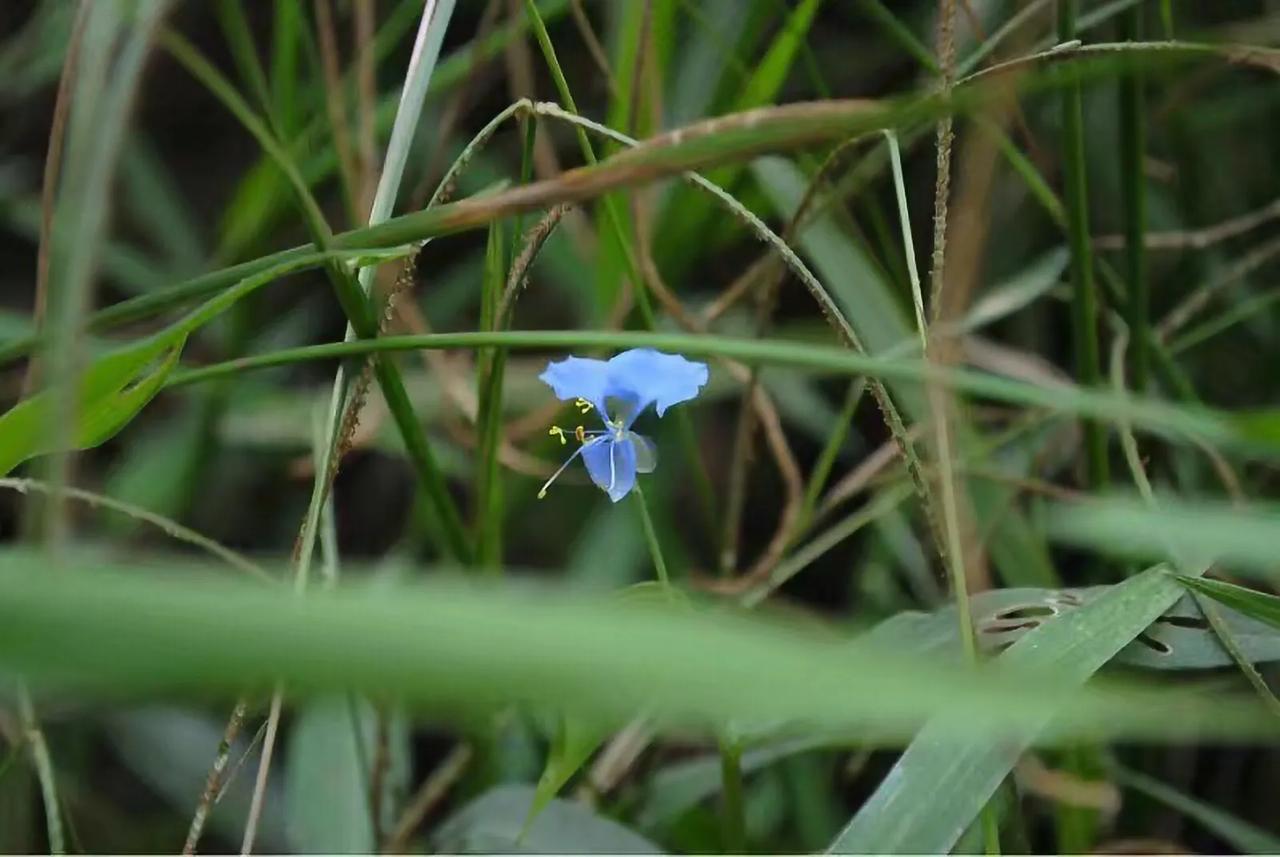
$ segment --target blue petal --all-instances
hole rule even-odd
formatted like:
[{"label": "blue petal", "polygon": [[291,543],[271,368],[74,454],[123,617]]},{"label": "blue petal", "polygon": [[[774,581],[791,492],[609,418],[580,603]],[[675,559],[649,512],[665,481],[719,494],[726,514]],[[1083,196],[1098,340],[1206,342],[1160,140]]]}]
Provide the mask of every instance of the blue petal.
[{"label": "blue petal", "polygon": [[560,400],[564,401],[582,398],[592,403],[604,415],[604,402],[609,374],[609,363],[601,360],[571,356],[561,361],[549,363],[548,367],[538,378],[549,385]]},{"label": "blue petal", "polygon": [[708,379],[708,370],[705,363],[691,361],[679,355],[668,354],[645,348],[624,351],[608,361],[607,382],[603,391],[604,397],[614,397],[634,403],[635,407],[624,422],[627,426],[634,417],[651,403],[655,404],[660,418],[670,406],[695,398]]},{"label": "blue petal", "polygon": [[616,503],[628,494],[636,483],[636,456],[634,447],[629,440],[614,441],[611,437],[585,445],[582,450],[582,455],[590,476],[594,483],[607,493],[612,501]]},{"label": "blue petal", "polygon": [[658,456],[656,445],[651,439],[632,431],[628,431],[625,436],[634,446],[636,459],[636,468],[639,473],[645,474],[653,472],[657,468]]}]

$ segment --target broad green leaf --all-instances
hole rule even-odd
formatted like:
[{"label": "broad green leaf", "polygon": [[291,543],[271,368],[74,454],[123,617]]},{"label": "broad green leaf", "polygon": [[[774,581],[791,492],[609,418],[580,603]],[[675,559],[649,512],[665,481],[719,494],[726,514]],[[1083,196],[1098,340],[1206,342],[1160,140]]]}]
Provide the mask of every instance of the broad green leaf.
[{"label": "broad green leaf", "polygon": [[533,800],[533,788],[521,785],[506,785],[491,789],[444,821],[431,840],[438,853],[645,854],[661,854],[662,850],[636,833],[580,804],[554,799],[522,835],[522,827]]},{"label": "broad green leaf", "polygon": [[1111,770],[1112,778],[1120,785],[1133,790],[1174,809],[1198,823],[1243,853],[1264,854],[1280,854],[1280,838],[1229,813],[1185,794],[1155,779],[1135,771],[1118,766]]},{"label": "broad green leaf", "polygon": [[[948,853],[1049,719],[995,739],[958,740],[939,729],[940,721],[925,726],[874,793],[830,847],[835,853]],[[1107,590],[1089,602],[1046,621],[1020,639],[996,661],[1001,666],[1052,672],[1060,687],[1077,689],[1176,601],[1182,592],[1175,579],[1162,567],[1155,567]]]},{"label": "broad green leaf", "polygon": [[[94,361],[78,382],[73,406],[76,422],[71,439],[73,449],[88,449],[105,442],[128,423],[161,389],[180,356],[184,338],[159,336],[120,350]],[[60,433],[51,430],[64,394],[57,389],[47,389],[15,405],[0,417],[0,476],[28,459],[55,451]]]},{"label": "broad green leaf", "polygon": [[[376,715],[369,702],[346,695],[321,696],[307,702],[297,714],[288,741],[285,774],[285,808],[287,829],[292,846],[303,853],[369,853],[377,850],[373,827],[370,779],[375,750]],[[392,796],[402,792],[407,776],[407,729],[403,718],[392,718],[388,724],[387,766],[383,781],[383,825],[393,810]]]},{"label": "broad green leaf", "polygon": [[[971,669],[812,631],[781,619],[664,608],[549,590],[438,580],[394,587],[349,584],[299,597],[285,590],[202,574],[126,574],[100,561],[69,559],[57,574],[45,574],[41,555],[13,550],[0,555],[0,667],[22,672],[32,681],[116,694],[236,693],[282,681],[299,697],[334,690],[402,700],[407,707],[460,713],[522,702],[554,708],[568,705],[583,716],[621,722],[645,712],[659,730],[679,726],[708,733],[731,722],[796,722],[810,729],[874,735],[883,742],[908,739],[926,719],[933,734],[951,740],[1020,736],[1030,741],[1052,718],[1054,738],[1121,736],[1276,737],[1273,720],[1254,703],[1219,695],[1210,700],[1193,691],[1115,686],[1080,689],[1072,680],[1111,641],[1117,651],[1173,601],[1149,574],[1117,587],[1089,607],[1046,624],[1018,644],[1028,657],[1006,658],[1006,669]],[[1153,705],[1179,715],[1152,719]],[[1136,592],[1145,598],[1140,612],[1132,602]],[[1146,621],[1129,629],[1138,612]]]}]

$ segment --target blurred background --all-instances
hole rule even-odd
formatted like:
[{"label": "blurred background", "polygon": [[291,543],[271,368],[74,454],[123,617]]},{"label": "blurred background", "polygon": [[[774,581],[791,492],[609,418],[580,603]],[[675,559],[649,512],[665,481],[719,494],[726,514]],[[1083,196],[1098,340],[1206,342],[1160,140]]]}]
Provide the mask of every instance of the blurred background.
[{"label": "blurred background", "polygon": [[[423,0],[189,0],[172,3],[158,26],[181,37],[186,61],[159,34],[150,40],[120,149],[90,301],[97,310],[310,240],[285,176],[191,65],[201,55],[268,122],[337,234],[366,223]],[[641,422],[662,450],[662,466],[643,486],[673,579],[712,603],[745,592],[832,636],[949,601],[947,576],[882,414],[860,383],[819,371],[712,363],[711,382],[697,402]],[[1236,409],[1274,405],[1280,388],[1275,276],[1280,88],[1273,69],[1218,59],[1163,64],[1143,53],[1141,178],[1151,323],[1161,334],[1144,389],[1169,400]],[[538,8],[580,113],[637,139],[749,108],[834,97],[907,104],[938,88],[933,0],[538,0]],[[418,719],[341,699],[287,707],[259,832],[259,851],[300,851],[403,850],[511,848],[529,799],[459,812],[498,786],[536,782],[563,726],[537,712],[508,712],[494,728]],[[643,328],[638,300],[652,302],[658,329],[836,343],[813,298],[748,228],[684,183],[665,180],[557,211],[509,322],[512,329]],[[171,520],[253,560],[280,567],[292,548],[313,487],[313,443],[337,363],[329,359],[254,371],[163,392],[115,437],[73,459],[72,485]],[[979,218],[979,250],[967,303],[954,314],[964,364],[1047,387],[1073,378],[1071,254],[1062,206],[1070,147],[1058,87],[1031,85],[1006,114],[957,121],[953,187],[965,188],[980,140],[996,155],[984,204],[953,198],[953,216]],[[1234,851],[1279,834],[1280,761],[1273,748],[1125,746],[1028,754],[1013,774],[1019,811],[1006,850],[1131,852]],[[899,750],[767,744],[744,757],[746,837],[735,844],[721,830],[720,764],[709,742],[624,735],[571,773],[560,798],[624,825],[645,844],[677,852],[822,850],[874,791]],[[796,247],[876,351],[916,354],[912,292],[888,150],[879,136],[832,154],[831,146],[718,166],[705,173]],[[182,706],[91,702],[55,696],[40,703],[71,851],[172,852],[185,837],[230,712],[224,701]],[[539,502],[538,489],[567,453],[547,427],[579,421],[536,377],[558,352],[511,352],[500,398],[498,561],[508,572],[604,594],[654,577],[634,508],[609,503],[576,465]],[[1113,583],[1141,567],[1050,542],[1044,504],[1095,488],[1079,423],[1030,407],[976,401],[965,408],[975,591],[1021,586],[1030,592]],[[44,172],[59,83],[80,6],[71,0],[5,0],[0,14],[0,345],[33,335]],[[522,0],[462,0],[452,12],[395,211],[421,210],[469,141],[516,98],[565,103]],[[396,583],[447,557],[387,406],[374,387],[333,487],[332,536],[346,576]],[[1101,383],[1107,385],[1127,277],[1124,65],[1114,65],[1083,85],[1086,209],[1100,297]],[[189,338],[183,367],[343,338],[346,319],[324,272],[311,270],[262,288]],[[397,357],[411,403],[469,528],[478,522],[479,366],[471,350],[407,352]],[[1090,2],[1079,3],[1078,38],[1089,44],[1144,38],[1270,47],[1280,35],[1280,4],[1269,0]],[[474,230],[430,242],[411,270],[384,266],[377,287],[411,276],[388,315],[387,334],[479,330],[490,239]],[[448,194],[455,200],[532,179],[550,179],[584,162],[575,126],[541,118],[526,159],[524,121],[509,121],[472,155]],[[954,41],[960,76],[1060,43],[1055,4],[1033,0],[958,0]],[[68,518],[75,545],[107,561],[159,563],[204,558],[204,550],[130,513],[73,498]],[[20,717],[7,696],[0,704],[0,852],[49,848],[37,776],[20,747]],[[1184,495],[1264,499],[1274,494],[1275,468],[1231,464],[1155,442],[1141,450],[1156,484]],[[927,293],[936,164],[932,122],[914,121],[899,132],[909,233]],[[268,701],[256,698],[230,756],[230,784],[213,811],[202,847],[212,853],[239,845]],[[384,818],[371,822],[356,773],[366,763],[364,742],[390,750]],[[93,331],[82,344],[91,356],[160,328],[175,312]],[[29,494],[0,490],[0,539],[17,544],[30,534]],[[572,814],[528,848],[554,850],[594,842]],[[1241,684],[1224,655],[1217,669],[1158,671],[1153,680]],[[11,360],[0,376],[5,408],[24,394],[25,363]],[[1204,622],[1188,626],[1173,655],[1212,644]],[[505,223],[504,247],[540,220],[534,213]],[[1117,483],[1130,482],[1115,438],[1105,452]],[[1099,760],[1115,751],[1134,778],[1110,775]],[[593,155],[604,158],[622,147],[593,134]],[[641,846],[608,838],[585,850]]]}]

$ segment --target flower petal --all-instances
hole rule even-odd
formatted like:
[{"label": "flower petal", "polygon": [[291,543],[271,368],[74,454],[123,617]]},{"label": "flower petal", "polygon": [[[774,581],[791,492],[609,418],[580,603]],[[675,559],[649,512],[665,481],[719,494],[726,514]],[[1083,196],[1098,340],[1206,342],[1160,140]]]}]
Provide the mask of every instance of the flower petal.
[{"label": "flower petal", "polygon": [[616,503],[628,494],[636,483],[636,450],[631,441],[625,439],[620,441],[608,439],[585,446],[581,452],[590,476],[594,483],[607,493],[612,501]]},{"label": "flower petal", "polygon": [[652,440],[635,432],[629,432],[624,436],[634,445],[637,472],[646,474],[654,471],[658,463],[658,455],[656,446]]},{"label": "flower petal", "polygon": [[708,370],[705,363],[691,361],[679,355],[668,354],[645,348],[624,351],[608,361],[608,376],[603,395],[633,401],[638,405],[632,418],[651,403],[655,403],[658,415],[662,416],[668,407],[695,398],[708,379]]},{"label": "flower petal", "polygon": [[609,374],[609,364],[605,361],[595,359],[570,356],[560,361],[549,363],[546,369],[538,378],[549,385],[560,400],[564,401],[582,398],[592,403],[603,416],[605,395]]}]

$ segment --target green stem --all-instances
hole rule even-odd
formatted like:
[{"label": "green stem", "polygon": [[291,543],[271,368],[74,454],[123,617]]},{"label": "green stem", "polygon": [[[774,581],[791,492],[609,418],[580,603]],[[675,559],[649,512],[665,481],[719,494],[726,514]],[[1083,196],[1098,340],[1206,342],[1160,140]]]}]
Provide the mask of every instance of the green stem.
[{"label": "green stem", "polygon": [[866,378],[858,378],[849,384],[844,403],[824,446],[811,472],[791,540],[793,546],[808,529],[813,515],[837,458],[850,432],[854,416],[867,386]]},{"label": "green stem", "polygon": [[640,512],[643,530],[650,552],[658,580],[664,588],[670,588],[670,581],[667,568],[654,526],[641,488],[638,481],[633,490],[636,497],[636,504]]},{"label": "green stem", "polygon": [[940,73],[940,68],[930,49],[916,37],[911,28],[898,19],[880,0],[858,0],[857,4],[867,16],[878,24],[884,35],[913,57],[925,71],[935,75]]},{"label": "green stem", "polygon": [[1160,14],[1163,32],[1163,37],[1167,40],[1171,40],[1175,39],[1174,20],[1172,6],[1172,0],[1161,0],[1160,5]]},{"label": "green stem", "polygon": [[[1101,382],[1101,366],[1097,324],[1097,299],[1089,230],[1087,176],[1081,86],[1076,79],[1064,84],[1062,99],[1062,118],[1064,129],[1064,182],[1071,255],[1071,275],[1075,293],[1072,305],[1073,339],[1077,379],[1084,385],[1095,386]],[[1088,486],[1096,488],[1105,486],[1109,480],[1105,428],[1095,421],[1086,421],[1084,425]],[[1064,42],[1074,39],[1076,34],[1076,0],[1058,0],[1059,39]]]},{"label": "green stem", "polygon": [[39,783],[46,821],[50,854],[59,855],[66,852],[65,837],[61,814],[61,807],[52,760],[27,687],[23,682],[18,689],[18,703],[22,727]]},{"label": "green stem", "polygon": [[[1143,167],[1145,144],[1143,74],[1139,63],[1133,62],[1120,82],[1121,168],[1124,184],[1124,231],[1126,239],[1126,273],[1128,278],[1127,323],[1133,337],[1132,366],[1130,381],[1132,389],[1141,392],[1147,389],[1151,361],[1149,345],[1149,286],[1145,240],[1147,214],[1146,189]],[[1141,37],[1142,8],[1137,6],[1121,17],[1122,39],[1136,41]]]},{"label": "green stem", "polygon": [[732,854],[740,854],[745,852],[745,815],[741,761],[741,749],[736,743],[722,738],[720,750],[723,808],[722,820],[725,851]]},{"label": "green stem", "polygon": [[[477,426],[479,438],[476,515],[477,554],[479,563],[485,571],[500,572],[502,561],[502,501],[498,462],[501,435],[502,389],[505,371],[505,351],[490,349],[476,354],[477,376]],[[505,237],[501,222],[496,222],[490,226],[483,281],[481,316],[481,329],[493,331],[500,329],[499,306],[506,278]]]},{"label": "green stem", "polygon": [[1251,433],[1231,414],[1200,406],[1184,406],[1097,389],[1037,385],[968,369],[931,366],[920,361],[869,356],[842,348],[776,340],[765,341],[709,335],[674,334],[633,331],[523,330],[490,333],[477,331],[387,337],[292,348],[171,374],[166,380],[166,388],[184,386],[254,369],[386,351],[452,348],[500,347],[523,350],[582,348],[653,348],[693,356],[726,357],[754,364],[775,364],[854,375],[864,374],[886,382],[934,382],[967,395],[1101,420],[1125,420],[1144,429],[1176,434],[1183,433],[1226,446],[1257,448],[1268,440],[1260,433]]}]

